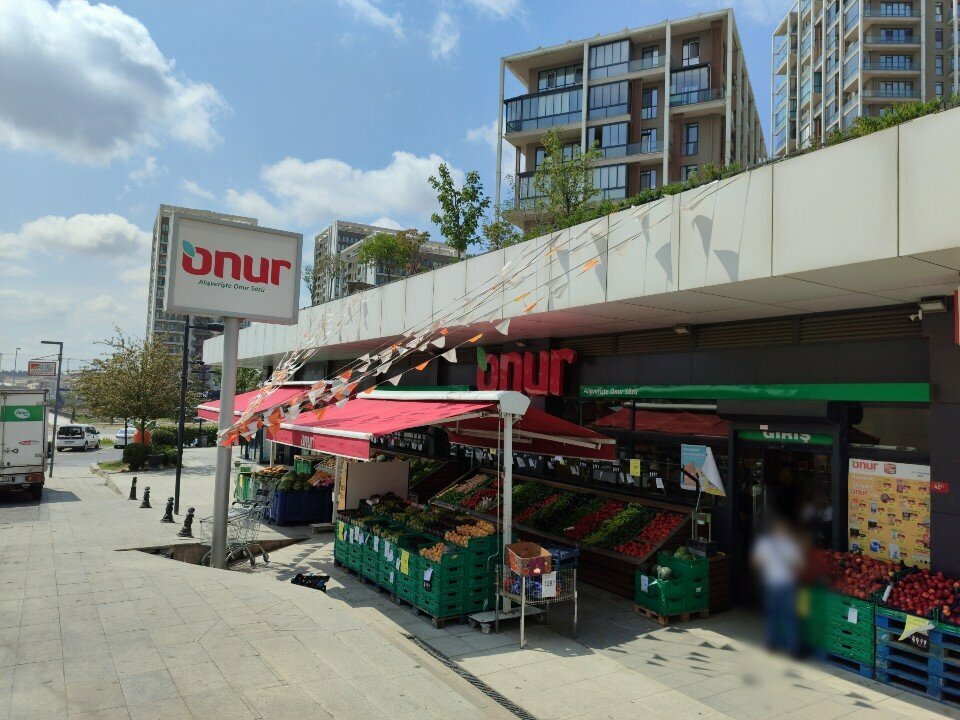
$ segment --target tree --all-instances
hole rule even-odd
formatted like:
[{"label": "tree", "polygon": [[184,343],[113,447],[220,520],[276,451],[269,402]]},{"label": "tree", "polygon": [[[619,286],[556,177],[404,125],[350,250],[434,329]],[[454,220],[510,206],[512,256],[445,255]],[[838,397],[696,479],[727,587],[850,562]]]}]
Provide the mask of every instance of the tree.
[{"label": "tree", "polygon": [[358,254],[358,262],[362,264],[380,264],[390,275],[412,275],[421,271],[423,263],[422,245],[429,239],[429,232],[420,232],[413,228],[395,233],[382,232],[371,235],[364,239]]},{"label": "tree", "polygon": [[431,214],[431,221],[438,225],[446,243],[457,251],[458,258],[462,258],[469,245],[478,241],[477,230],[485,211],[490,205],[491,199],[483,194],[483,188],[478,172],[472,170],[466,174],[463,185],[458,189],[455,184],[448,166],[442,162],[438,169],[438,177],[430,176],[429,183],[436,192],[441,212]]},{"label": "tree", "polygon": [[130,418],[142,432],[150,422],[160,418],[173,417],[179,408],[180,392],[180,353],[172,353],[159,339],[141,340],[125,336],[119,328],[115,328],[116,337],[101,343],[109,348],[108,354],[92,361],[88,367],[79,371],[74,382],[74,390],[80,397],[85,408],[94,416],[105,418]]},{"label": "tree", "polygon": [[485,250],[489,252],[502,249],[521,242],[524,239],[518,229],[512,224],[502,219],[494,219],[485,223],[482,227],[483,234],[486,241]]},{"label": "tree", "polygon": [[[263,380],[263,374],[260,369],[252,368],[238,368],[236,382],[236,394],[248,392],[258,389]],[[214,368],[213,371],[219,385],[222,385],[222,368]]]},{"label": "tree", "polygon": [[[315,259],[316,264],[303,266],[301,276],[309,291],[311,298],[311,302],[321,302],[325,299],[329,299],[332,294],[332,286],[335,281],[341,278],[344,270],[344,263],[339,254],[324,253]],[[331,289],[329,296],[325,293],[325,289]]]},{"label": "tree", "polygon": [[533,182],[536,194],[543,198],[542,209],[555,221],[563,221],[592,200],[598,194],[593,184],[594,161],[602,155],[595,145],[584,153],[577,148],[570,150],[566,147],[557,128],[551,128],[542,137],[544,156],[542,161],[536,169]]}]

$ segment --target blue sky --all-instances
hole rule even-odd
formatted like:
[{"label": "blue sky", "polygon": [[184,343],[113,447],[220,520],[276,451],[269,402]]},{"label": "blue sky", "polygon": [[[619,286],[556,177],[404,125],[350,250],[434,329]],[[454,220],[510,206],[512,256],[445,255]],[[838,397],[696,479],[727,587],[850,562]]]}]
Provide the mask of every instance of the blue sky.
[{"label": "blue sky", "polygon": [[80,0],[0,2],[0,83],[5,95],[0,116],[0,368],[11,369],[14,347],[22,347],[21,357],[41,354],[40,339],[64,339],[66,356],[83,361],[101,352],[95,342],[110,336],[114,325],[139,336],[145,329],[150,229],[159,204],[166,203],[254,215],[265,225],[303,232],[307,257],[315,233],[336,218],[432,229],[428,219],[436,204],[424,180],[442,160],[460,172],[477,169],[491,195],[494,182],[498,60],[503,55],[733,5],[763,123],[769,124],[769,34],[790,3],[780,0],[601,0],[259,0],[143,0],[101,5]]}]

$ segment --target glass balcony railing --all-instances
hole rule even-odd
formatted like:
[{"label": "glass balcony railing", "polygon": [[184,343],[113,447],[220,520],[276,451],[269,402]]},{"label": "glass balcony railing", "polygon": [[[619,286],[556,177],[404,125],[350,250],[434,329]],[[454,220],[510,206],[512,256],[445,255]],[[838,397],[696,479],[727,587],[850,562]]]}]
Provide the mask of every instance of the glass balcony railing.
[{"label": "glass balcony railing", "polygon": [[506,115],[506,133],[536,130],[581,121],[583,89],[577,87],[572,89],[561,89],[521,96],[505,101]]},{"label": "glass balcony railing", "polygon": [[884,88],[879,88],[865,89],[863,93],[864,97],[868,98],[891,99],[920,99],[920,90],[909,87],[904,88],[902,87]]},{"label": "glass balcony railing", "polygon": [[854,93],[844,101],[843,106],[843,112],[847,112],[852,108],[856,106],[859,100],[859,94]]},{"label": "glass balcony railing", "polygon": [[917,18],[921,17],[921,12],[920,8],[914,8],[908,4],[881,3],[880,8],[872,8],[868,5],[864,4],[863,13],[865,17],[894,18]]},{"label": "glass balcony railing", "polygon": [[883,72],[918,72],[922,69],[920,63],[908,60],[898,60],[894,61],[888,60],[868,60],[864,59],[862,66],[864,71]]},{"label": "glass balcony railing", "polygon": [[671,94],[670,99],[671,106],[683,106],[703,103],[716,100],[723,99],[725,91],[721,88],[715,88],[713,89],[705,89],[674,93]]},{"label": "glass balcony railing", "polygon": [[805,57],[811,51],[812,47],[813,38],[812,33],[806,35],[802,40],[800,44],[800,56]]},{"label": "glass balcony railing", "polygon": [[663,143],[654,141],[640,141],[642,142],[628,144],[626,147],[626,156],[662,153],[663,149]]},{"label": "glass balcony railing", "polygon": [[871,34],[864,37],[864,42],[868,44],[895,45],[920,45],[920,41],[919,37],[909,34]]},{"label": "glass balcony railing", "polygon": [[777,51],[774,56],[774,68],[780,67],[786,60],[788,53],[787,47],[783,47],[782,49]]},{"label": "glass balcony railing", "polygon": [[666,61],[666,56],[654,56],[656,57],[642,58],[626,62],[617,63],[612,65],[591,68],[589,72],[589,77],[591,80],[611,78],[630,73],[665,67]]},{"label": "glass balcony railing", "polygon": [[629,63],[629,72],[636,72],[660,68],[664,67],[666,62],[665,56],[661,57],[642,58],[635,60],[631,60]]},{"label": "glass balcony railing", "polygon": [[855,7],[845,15],[844,26],[844,33],[848,32],[859,23],[859,14]]},{"label": "glass balcony railing", "polygon": [[860,42],[858,40],[849,44],[846,50],[844,55],[845,59],[848,58],[858,51],[860,47]]}]

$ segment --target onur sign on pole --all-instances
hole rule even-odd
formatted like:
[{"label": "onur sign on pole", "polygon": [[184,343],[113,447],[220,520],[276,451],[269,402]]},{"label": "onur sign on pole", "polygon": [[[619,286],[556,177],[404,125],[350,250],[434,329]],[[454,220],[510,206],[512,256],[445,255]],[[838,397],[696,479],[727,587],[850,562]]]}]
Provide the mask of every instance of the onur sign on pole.
[{"label": "onur sign on pole", "polygon": [[38,377],[55,377],[57,373],[57,361],[30,360],[28,363],[28,375]]},{"label": "onur sign on pole", "polygon": [[[223,351],[219,429],[223,431],[231,426],[234,416],[239,325],[241,318],[279,324],[296,323],[299,298],[302,235],[288,232],[183,213],[176,213],[172,216],[164,308],[167,312],[224,318]],[[230,447],[218,446],[214,495],[214,511],[210,566],[224,568],[225,561],[230,469],[232,451]]]}]

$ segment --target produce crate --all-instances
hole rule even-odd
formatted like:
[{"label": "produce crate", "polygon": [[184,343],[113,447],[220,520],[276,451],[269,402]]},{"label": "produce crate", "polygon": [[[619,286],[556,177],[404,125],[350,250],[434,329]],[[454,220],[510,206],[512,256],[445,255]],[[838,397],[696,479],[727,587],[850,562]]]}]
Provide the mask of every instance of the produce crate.
[{"label": "produce crate", "polygon": [[417,595],[417,583],[412,579],[398,572],[395,574],[394,591],[396,596],[412,604],[415,602]]},{"label": "produce crate", "polygon": [[705,558],[695,557],[689,560],[678,558],[669,553],[661,551],[658,555],[658,564],[670,568],[673,572],[675,580],[709,583],[709,561]]},{"label": "produce crate", "polygon": [[393,570],[381,567],[377,569],[376,580],[377,584],[391,592],[395,592],[395,586],[396,572]]},{"label": "produce crate", "polygon": [[463,607],[464,599],[461,590],[438,592],[433,591],[428,592],[418,588],[415,605],[428,614],[436,618],[447,618],[459,615],[464,612]]},{"label": "produce crate", "polygon": [[660,580],[653,576],[647,575],[649,579],[646,591],[643,590],[642,576],[646,573],[637,570],[636,577],[635,600],[637,605],[665,617],[673,616],[687,612],[684,608],[685,584],[683,580]]},{"label": "produce crate", "polygon": [[305,459],[300,457],[295,457],[294,462],[294,471],[299,474],[305,474],[314,475],[314,461]]},{"label": "produce crate", "polygon": [[441,562],[437,563],[422,556],[418,556],[418,562],[422,571],[426,571],[429,568],[433,568],[433,578],[441,577],[445,579],[450,579],[461,580],[465,579],[465,571],[467,567],[467,556],[460,552],[448,552],[441,555]]},{"label": "produce crate", "polygon": [[492,583],[487,587],[479,587],[469,588],[464,591],[464,611],[469,613],[493,609],[494,595]]}]

